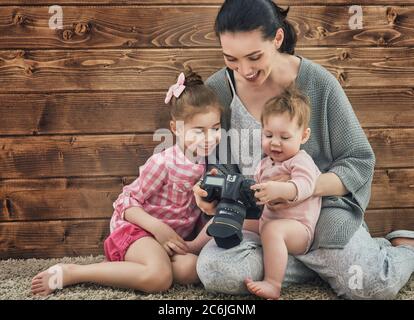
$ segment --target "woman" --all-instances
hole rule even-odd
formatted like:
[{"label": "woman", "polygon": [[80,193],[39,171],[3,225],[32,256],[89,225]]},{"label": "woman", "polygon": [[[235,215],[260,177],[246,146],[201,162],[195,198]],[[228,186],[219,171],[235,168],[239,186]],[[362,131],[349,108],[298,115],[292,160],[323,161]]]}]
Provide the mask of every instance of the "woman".
[{"label": "woman", "polygon": [[[375,162],[375,156],[344,92],[337,80],[324,68],[303,57],[294,55],[296,36],[294,29],[286,19],[288,10],[284,11],[270,0],[226,0],[216,19],[215,29],[222,47],[226,68],[215,73],[206,82],[217,93],[226,109],[222,119],[223,129],[239,132],[260,129],[260,116],[264,103],[271,98],[277,96],[293,83],[309,97],[312,105],[311,127],[312,137],[302,148],[312,157],[322,173],[316,184],[314,195],[324,197],[319,221],[316,228],[312,251],[296,258],[290,257],[284,284],[303,282],[314,278],[317,274],[329,284],[338,295],[351,299],[392,299],[406,283],[414,270],[414,231],[399,231],[388,235],[386,239],[372,239],[362,218],[369,201]],[[212,240],[205,246],[200,255],[197,268],[200,279],[208,290],[238,294],[247,292],[243,281],[247,276],[259,281],[263,276],[262,253],[257,235],[249,231],[249,221],[245,221],[244,239],[241,245],[229,250],[219,249]],[[251,150],[259,144],[257,136],[251,131],[253,138],[246,139],[243,134],[231,135],[231,139],[221,139],[231,151],[224,158],[221,153],[218,161],[228,163],[227,170],[238,170],[250,177],[258,160],[257,153]],[[199,207],[208,214],[215,214],[215,205],[203,201],[204,191],[197,185],[194,190]],[[289,204],[285,203],[267,204],[276,210]],[[286,181],[290,177],[277,177]]]}]

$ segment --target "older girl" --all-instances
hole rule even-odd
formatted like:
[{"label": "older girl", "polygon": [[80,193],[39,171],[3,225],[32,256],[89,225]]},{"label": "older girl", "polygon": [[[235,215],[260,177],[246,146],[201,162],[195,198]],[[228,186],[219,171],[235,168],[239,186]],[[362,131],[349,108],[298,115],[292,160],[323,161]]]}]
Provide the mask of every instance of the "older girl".
[{"label": "older girl", "polygon": [[191,242],[184,241],[192,233],[200,217],[200,210],[196,205],[192,190],[193,186],[205,172],[205,158],[214,150],[220,139],[220,117],[222,108],[213,91],[203,84],[201,77],[189,69],[184,73],[180,74],[177,83],[170,87],[165,100],[171,115],[171,129],[177,138],[177,144],[152,156],[140,169],[140,175],[133,183],[124,187],[122,192],[114,203],[114,211],[110,225],[111,233],[104,243],[106,262],[88,265],[73,265],[61,264],[38,274],[32,281],[32,293],[42,295],[48,295],[56,289],[51,280],[52,275],[61,277],[61,287],[86,282],[91,282],[103,285],[134,289],[146,292],[156,292],[168,290],[172,283],[187,284],[197,282],[196,265],[197,256]]}]

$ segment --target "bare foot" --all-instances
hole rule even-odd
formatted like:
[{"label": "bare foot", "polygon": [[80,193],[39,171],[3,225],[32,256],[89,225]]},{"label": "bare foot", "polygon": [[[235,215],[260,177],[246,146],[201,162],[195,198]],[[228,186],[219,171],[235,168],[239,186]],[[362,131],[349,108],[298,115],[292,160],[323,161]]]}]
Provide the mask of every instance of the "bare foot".
[{"label": "bare foot", "polygon": [[57,264],[44,271],[39,273],[32,279],[32,283],[31,288],[32,294],[38,295],[45,296],[49,295],[57,289],[61,289],[70,283],[70,269],[76,267],[76,265],[62,264]]},{"label": "bare foot", "polygon": [[245,283],[249,291],[253,294],[266,299],[271,300],[277,300],[280,296],[281,286],[282,285],[275,282],[267,281],[266,280],[262,281],[254,281],[250,278],[246,278],[248,279],[245,279]]},{"label": "bare foot", "polygon": [[409,245],[414,247],[414,239],[408,238],[398,237],[400,238],[395,238],[391,240],[392,245],[394,246],[405,245]]}]

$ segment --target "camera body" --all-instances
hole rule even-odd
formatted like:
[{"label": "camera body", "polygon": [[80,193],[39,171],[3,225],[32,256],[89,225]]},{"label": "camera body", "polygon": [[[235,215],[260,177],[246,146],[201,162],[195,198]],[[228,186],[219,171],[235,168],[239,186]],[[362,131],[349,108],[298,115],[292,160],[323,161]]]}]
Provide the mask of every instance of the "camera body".
[{"label": "camera body", "polygon": [[249,188],[256,183],[254,180],[245,178],[242,174],[235,173],[224,175],[205,175],[199,186],[209,194],[202,199],[208,202],[218,201],[216,213],[211,224],[207,229],[207,234],[214,237],[216,243],[219,247],[228,249],[237,245],[242,241],[243,237],[242,231],[244,219],[260,219],[263,210],[263,206],[257,206],[254,191]]}]

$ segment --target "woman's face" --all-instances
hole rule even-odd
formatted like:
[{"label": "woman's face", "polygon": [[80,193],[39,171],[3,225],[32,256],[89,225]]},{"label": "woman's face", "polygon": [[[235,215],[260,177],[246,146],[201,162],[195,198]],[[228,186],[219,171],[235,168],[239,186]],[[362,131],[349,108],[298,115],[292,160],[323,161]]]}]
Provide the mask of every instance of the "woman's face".
[{"label": "woman's face", "polygon": [[277,50],[280,46],[283,40],[283,31],[279,29],[274,40],[264,40],[261,30],[256,30],[245,32],[234,32],[236,33],[227,32],[220,34],[220,40],[226,66],[238,73],[246,83],[256,86],[262,85],[268,78],[272,70],[274,63],[279,53]]}]

